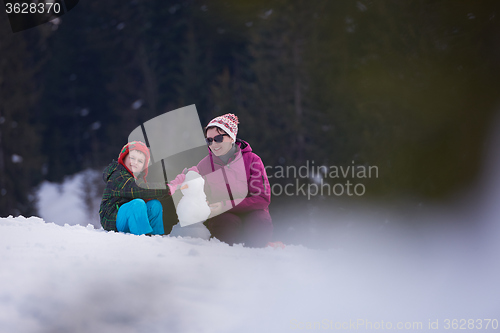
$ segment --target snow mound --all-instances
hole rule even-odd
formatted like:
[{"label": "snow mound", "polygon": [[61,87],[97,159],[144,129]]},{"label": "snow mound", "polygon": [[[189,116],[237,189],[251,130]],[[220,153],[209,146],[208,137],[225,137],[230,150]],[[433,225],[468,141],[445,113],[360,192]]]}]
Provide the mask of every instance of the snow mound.
[{"label": "snow mound", "polygon": [[499,303],[498,270],[489,256],[464,256],[464,252],[433,253],[427,257],[412,255],[402,249],[388,249],[381,251],[311,250],[301,246],[288,246],[284,249],[251,249],[239,245],[231,246],[215,240],[161,236],[146,237],[94,229],[92,225],[85,226],[56,225],[35,217],[0,218],[0,327],[2,332],[276,332],[310,329],[334,329],[339,325],[356,323],[358,331],[370,330],[367,325],[405,325],[416,322],[422,323],[422,331],[436,331],[428,329],[429,323],[438,320],[441,329],[445,319],[461,319],[494,318],[498,315]]},{"label": "snow mound", "polygon": [[96,227],[100,227],[98,212],[104,186],[104,183],[101,178],[101,172],[94,170],[88,169],[74,175],[66,177],[61,184],[44,181],[36,191],[38,214],[45,220],[61,225],[68,223],[75,225],[82,225],[90,223]]}]

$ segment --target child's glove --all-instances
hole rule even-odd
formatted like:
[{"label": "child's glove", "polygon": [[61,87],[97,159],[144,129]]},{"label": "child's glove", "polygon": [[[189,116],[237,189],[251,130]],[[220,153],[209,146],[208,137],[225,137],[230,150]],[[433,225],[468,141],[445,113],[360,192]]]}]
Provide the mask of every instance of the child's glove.
[{"label": "child's glove", "polygon": [[176,178],[169,183],[167,184],[170,190],[170,195],[173,195],[178,188],[180,188],[180,187],[185,180],[186,176],[184,173],[182,173],[178,175],[177,174]]}]

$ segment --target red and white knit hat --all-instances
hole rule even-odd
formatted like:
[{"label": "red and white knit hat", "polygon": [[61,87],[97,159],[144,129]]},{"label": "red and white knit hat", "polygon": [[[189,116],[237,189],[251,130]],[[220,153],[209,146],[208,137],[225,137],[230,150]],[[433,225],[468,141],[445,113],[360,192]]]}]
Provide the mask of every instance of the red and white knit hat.
[{"label": "red and white knit hat", "polygon": [[233,140],[236,140],[236,136],[238,131],[238,127],[239,121],[237,116],[233,114],[229,113],[215,118],[210,121],[206,127],[207,128],[212,127],[216,127],[220,128],[226,132]]},{"label": "red and white knit hat", "polygon": [[148,166],[150,158],[150,152],[148,147],[143,142],[139,141],[132,141],[123,146],[122,150],[121,150],[118,158],[118,162],[124,166],[128,170],[130,174],[134,175],[136,177],[131,170],[129,170],[124,161],[129,152],[133,150],[137,150],[144,154],[146,158],[144,165],[143,174],[143,178],[146,182],[146,177],[148,173]]}]

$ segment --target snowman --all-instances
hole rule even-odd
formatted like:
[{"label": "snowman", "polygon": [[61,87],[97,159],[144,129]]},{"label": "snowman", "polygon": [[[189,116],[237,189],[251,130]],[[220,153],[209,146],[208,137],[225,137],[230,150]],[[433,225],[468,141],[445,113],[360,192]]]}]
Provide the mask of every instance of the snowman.
[{"label": "snowman", "polygon": [[[174,225],[170,234],[171,236],[194,237],[201,238],[207,240],[210,238],[210,232],[203,223],[209,216],[211,211],[206,201],[206,196],[204,190],[204,186],[205,180],[196,171],[188,171],[185,180],[181,189],[183,196],[176,207],[176,211],[179,221],[176,225]],[[182,188],[187,184],[188,188]]]}]

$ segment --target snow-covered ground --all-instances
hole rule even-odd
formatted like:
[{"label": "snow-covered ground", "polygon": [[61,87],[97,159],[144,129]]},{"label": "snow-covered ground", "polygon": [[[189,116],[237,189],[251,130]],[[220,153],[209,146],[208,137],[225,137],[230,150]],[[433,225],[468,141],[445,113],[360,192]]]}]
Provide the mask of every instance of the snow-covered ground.
[{"label": "snow-covered ground", "polygon": [[60,226],[35,217],[0,218],[0,332],[279,332],[340,329],[366,331],[412,327],[414,331],[436,331],[429,328],[430,323],[444,329],[447,319],[499,319],[500,300],[498,243],[479,243],[455,233],[443,238],[438,235],[423,242],[403,242],[387,238],[382,246],[358,248],[354,250],[311,250],[301,246],[288,246],[284,249],[231,247],[218,241],[164,236],[141,236],[97,230],[92,226]]}]

